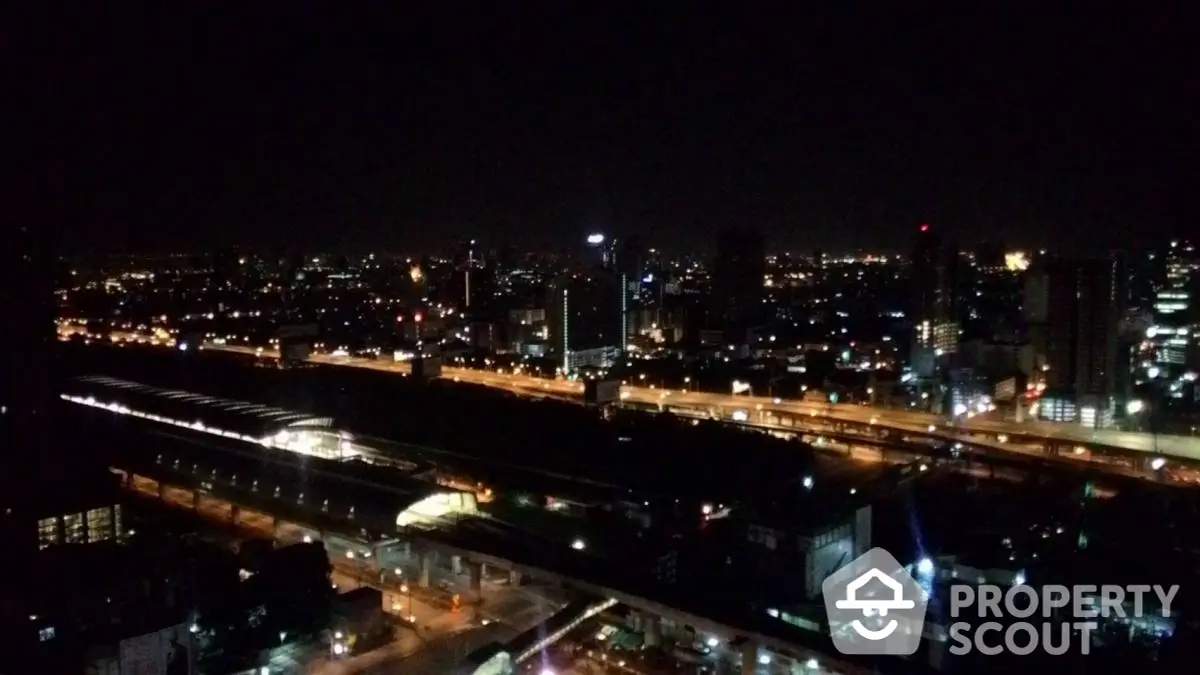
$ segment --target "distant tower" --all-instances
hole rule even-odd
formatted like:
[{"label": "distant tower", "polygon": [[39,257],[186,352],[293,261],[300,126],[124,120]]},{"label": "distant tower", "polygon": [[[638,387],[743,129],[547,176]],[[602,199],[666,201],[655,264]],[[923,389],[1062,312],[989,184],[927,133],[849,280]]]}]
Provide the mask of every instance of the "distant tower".
[{"label": "distant tower", "polygon": [[461,299],[463,311],[468,310],[477,303],[479,292],[476,266],[480,258],[477,241],[473,239],[458,239],[449,253],[453,267],[451,286],[451,292],[454,297]]},{"label": "distant tower", "polygon": [[615,361],[619,353],[626,345],[625,333],[628,328],[628,304],[621,286],[623,276],[610,270],[597,268],[588,274],[562,274],[549,284],[546,311],[549,343],[564,372],[571,372],[582,366],[608,367]]},{"label": "distant tower", "polygon": [[947,358],[957,351],[959,334],[959,311],[960,299],[958,291],[959,251],[956,243],[946,242],[926,223],[919,227],[910,262],[910,278],[912,285],[912,308],[911,317],[915,331],[911,359],[914,370],[922,377],[932,376],[939,366],[944,366]]},{"label": "distant tower", "polygon": [[1044,374],[1048,392],[1058,398],[1071,399],[1079,416],[1086,410],[1091,410],[1092,419],[1079,419],[1090,425],[1104,426],[1125,393],[1128,365],[1120,362],[1119,326],[1125,313],[1126,269],[1120,256],[1098,259],[1052,260],[1036,272],[1037,281],[1026,288],[1030,292],[1042,295],[1029,303],[1037,309],[1031,313],[1045,320],[1044,355]]},{"label": "distant tower", "polygon": [[1143,336],[1153,347],[1153,367],[1157,368],[1156,374],[1165,382],[1180,375],[1187,365],[1192,331],[1194,307],[1192,303],[1193,267],[1197,257],[1194,247],[1190,243],[1173,240],[1163,255],[1164,265],[1160,282],[1157,286],[1153,305],[1154,323]]},{"label": "distant tower", "polygon": [[712,297],[715,318],[729,337],[739,343],[744,342],[749,329],[761,323],[763,319],[762,302],[766,265],[765,241],[761,233],[752,230],[730,229],[720,233],[717,244],[717,252],[712,271]]},{"label": "distant tower", "polygon": [[[588,272],[593,276],[588,297],[604,299],[596,301],[602,304],[614,304],[619,316],[616,339],[616,344],[622,352],[627,351],[630,326],[630,284],[635,272],[642,263],[641,244],[639,239],[616,239],[600,233],[593,233],[586,239],[589,250],[588,258],[594,262],[594,268]],[[601,314],[608,314],[611,310],[606,307],[595,311]]]},{"label": "distant tower", "polygon": [[471,277],[475,262],[475,257],[476,241],[473,239],[468,242],[466,256],[466,263],[464,273],[464,308],[469,310],[472,304],[471,295],[472,291],[471,282]]}]

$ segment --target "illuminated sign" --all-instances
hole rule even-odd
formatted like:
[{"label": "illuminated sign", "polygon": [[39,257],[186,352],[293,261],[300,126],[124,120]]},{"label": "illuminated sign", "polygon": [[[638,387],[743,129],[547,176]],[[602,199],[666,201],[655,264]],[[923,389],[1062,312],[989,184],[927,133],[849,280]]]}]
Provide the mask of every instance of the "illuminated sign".
[{"label": "illuminated sign", "polygon": [[591,245],[598,245],[604,242],[605,238],[603,234],[596,233],[588,236],[587,239],[587,243]]}]

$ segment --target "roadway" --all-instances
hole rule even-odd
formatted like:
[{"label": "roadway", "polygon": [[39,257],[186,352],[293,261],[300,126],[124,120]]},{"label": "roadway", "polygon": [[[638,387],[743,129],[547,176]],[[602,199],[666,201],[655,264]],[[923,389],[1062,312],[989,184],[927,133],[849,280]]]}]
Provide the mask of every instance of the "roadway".
[{"label": "roadway", "polygon": [[[654,385],[626,384],[621,391],[621,400],[628,403],[708,411],[715,417],[726,419],[734,411],[769,411],[776,415],[815,416],[846,423],[867,425],[909,433],[930,433],[979,442],[973,435],[989,435],[998,439],[990,446],[1018,451],[1032,441],[1079,445],[1083,447],[1102,446],[1154,456],[1165,456],[1200,461],[1200,438],[1195,437],[1088,428],[1078,425],[1031,420],[1022,422],[988,419],[984,416],[960,419],[949,425],[945,417],[927,413],[848,404],[832,405],[828,403],[661,388]],[[443,367],[442,378],[500,389],[522,396],[545,397],[580,403],[584,388],[583,383],[550,379],[518,372],[500,372],[454,367]],[[325,354],[312,354],[307,361],[326,365],[361,368],[404,375],[411,374],[411,366],[404,362]],[[278,357],[278,350],[206,343],[205,349],[254,356]],[[150,343],[150,338],[131,333],[113,332],[111,340]],[[760,426],[755,420],[744,422],[750,426]],[[59,333],[66,335],[76,331],[64,329]],[[1006,437],[1018,437],[1012,443]]]},{"label": "roadway", "polygon": [[[848,404],[836,405],[820,402],[785,400],[778,398],[666,389],[650,385],[626,385],[622,387],[621,398],[624,402],[714,411],[768,411],[778,414],[805,415],[914,433],[929,432],[931,427],[950,436],[973,434],[1035,438],[1084,446],[1099,445],[1158,455],[1200,460],[1200,438],[1087,428],[1077,425],[1030,420],[1023,422],[989,419],[983,416],[963,419],[948,427],[946,417],[927,413]],[[548,397],[580,402],[584,388],[582,383],[515,373],[506,373],[445,366],[443,378],[505,390],[518,395]],[[412,373],[409,363],[314,353],[308,361],[328,365],[363,368],[406,375]],[[207,349],[253,355],[277,356],[277,352],[246,347],[207,345]],[[999,447],[1022,444],[999,442]]]}]

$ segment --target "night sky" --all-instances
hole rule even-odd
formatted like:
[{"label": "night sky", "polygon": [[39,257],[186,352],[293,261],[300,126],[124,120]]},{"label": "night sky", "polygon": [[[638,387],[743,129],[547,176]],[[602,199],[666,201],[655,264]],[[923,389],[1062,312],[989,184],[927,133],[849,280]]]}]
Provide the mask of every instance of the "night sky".
[{"label": "night sky", "polygon": [[674,249],[705,250],[724,226],[759,227],[773,250],[905,248],[923,221],[970,244],[989,236],[1015,245],[1128,245],[1194,229],[1200,49],[1185,43],[1194,17],[1162,9],[1108,16],[1094,8],[1055,15],[1042,3],[764,3],[828,8],[771,12],[705,3],[485,3],[499,10],[451,12],[458,3],[323,3],[281,2],[157,2],[157,14],[140,14],[102,2],[36,24],[19,46],[32,91],[24,101],[39,142],[31,179],[42,184],[66,249],[210,249],[225,243],[413,250],[443,245],[458,235],[548,249],[578,246],[588,230],[642,234],[650,243]]}]

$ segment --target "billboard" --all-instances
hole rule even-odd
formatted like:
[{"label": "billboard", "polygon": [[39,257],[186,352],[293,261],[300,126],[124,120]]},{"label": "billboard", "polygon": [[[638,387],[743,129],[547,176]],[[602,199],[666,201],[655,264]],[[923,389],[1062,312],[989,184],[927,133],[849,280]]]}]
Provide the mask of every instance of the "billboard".
[{"label": "billboard", "polygon": [[122,641],[119,646],[120,671],[121,675],[192,675],[195,671],[196,649],[192,635],[184,623],[154,632],[133,637]]},{"label": "billboard", "polygon": [[587,380],[585,384],[584,394],[586,403],[595,405],[599,405],[616,402],[620,399],[621,382],[616,380]]}]

